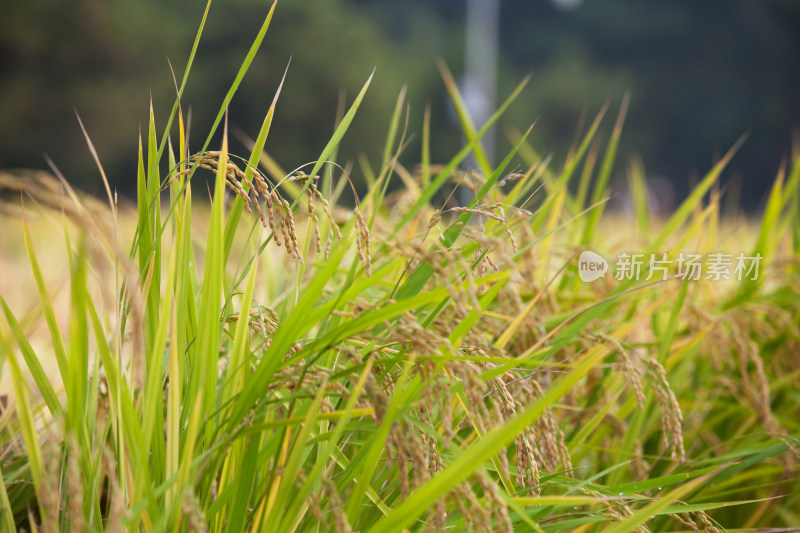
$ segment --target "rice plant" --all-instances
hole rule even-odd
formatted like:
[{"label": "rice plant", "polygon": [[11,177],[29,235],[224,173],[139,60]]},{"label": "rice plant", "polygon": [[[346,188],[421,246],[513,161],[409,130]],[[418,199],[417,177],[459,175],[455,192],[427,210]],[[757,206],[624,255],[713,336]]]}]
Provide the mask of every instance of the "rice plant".
[{"label": "rice plant", "polygon": [[[160,130],[152,106],[147,131],[140,137],[136,206],[127,206],[112,190],[87,134],[108,197],[101,201],[75,192],[58,172],[21,177],[0,173],[0,187],[22,194],[3,226],[22,226],[15,238],[27,258],[36,296],[12,306],[1,297],[0,353],[14,391],[0,407],[0,529],[4,531],[613,531],[720,531],[757,527],[800,527],[798,408],[800,193],[800,145],[777,177],[760,220],[724,215],[719,179],[738,146],[721,158],[666,221],[649,214],[645,195],[635,195],[634,223],[604,209],[629,100],[624,97],[609,131],[604,107],[562,164],[539,154],[522,132],[502,162],[490,165],[480,140],[525,87],[524,80],[486,124],[476,129],[445,66],[441,70],[467,139],[464,148],[441,166],[429,161],[429,111],[421,137],[423,161],[411,169],[399,161],[410,138],[404,124],[405,91],[398,98],[379,165],[360,160],[370,187],[359,196],[349,166],[335,164],[338,146],[370,86],[371,75],[341,118],[319,158],[288,173],[276,166],[265,150],[281,87],[246,152],[230,145],[225,112],[270,26],[273,3],[202,147],[189,147],[181,97],[208,14],[207,7],[174,102]],[[591,283],[581,281],[577,256],[586,249],[606,255],[640,252],[676,262],[686,250],[708,257],[721,251],[764,257],[759,276],[741,280],[694,279],[670,267],[657,279],[603,277]],[[44,247],[59,249],[62,277],[40,259]],[[629,179],[643,191],[647,180],[634,162]],[[472,191],[468,205],[457,205],[459,187]],[[211,204],[204,202],[205,177],[211,179]],[[221,147],[209,145],[221,126]]]}]

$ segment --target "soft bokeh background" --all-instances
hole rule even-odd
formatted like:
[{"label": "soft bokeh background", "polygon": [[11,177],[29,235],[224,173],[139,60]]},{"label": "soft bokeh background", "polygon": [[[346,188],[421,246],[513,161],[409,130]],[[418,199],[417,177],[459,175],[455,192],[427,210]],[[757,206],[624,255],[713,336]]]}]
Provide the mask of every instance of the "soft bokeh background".
[{"label": "soft bokeh background", "polygon": [[[498,102],[529,72],[534,72],[530,85],[496,130],[497,154],[509,149],[508,132],[539,119],[531,140],[541,152],[554,152],[557,167],[565,155],[583,112],[593,115],[608,100],[613,114],[626,89],[633,96],[615,177],[623,177],[628,155],[641,154],[649,174],[673,183],[679,195],[687,191],[693,174],[701,173],[744,132],[751,133],[727,175],[741,183],[744,203],[755,208],[790,148],[793,127],[800,122],[800,3],[790,0],[653,0],[645,3],[619,0],[502,0],[499,25]],[[74,184],[99,193],[101,184],[75,119],[73,105],[82,116],[111,180],[124,193],[133,194],[138,129],[145,122],[151,93],[160,125],[165,121],[174,93],[167,57],[181,76],[205,2],[182,0],[77,0],[72,2],[11,0],[4,2],[0,19],[0,167],[46,168],[42,153],[47,153]],[[261,51],[233,101],[230,123],[255,135],[291,55],[292,61],[267,148],[282,166],[290,169],[316,158],[332,130],[340,89],[351,100],[375,66],[376,78],[338,157],[351,160],[361,153],[377,162],[394,102],[402,85],[407,83],[411,108],[410,131],[419,133],[425,104],[433,106],[433,159],[441,161],[458,149],[462,140],[434,60],[441,57],[460,79],[464,71],[466,0],[339,0],[315,1],[281,0]],[[192,110],[192,145],[198,148],[269,6],[265,1],[218,0],[214,3],[183,103]],[[403,159],[409,165],[419,159],[418,135]],[[231,150],[246,155],[247,150],[236,142]]]}]

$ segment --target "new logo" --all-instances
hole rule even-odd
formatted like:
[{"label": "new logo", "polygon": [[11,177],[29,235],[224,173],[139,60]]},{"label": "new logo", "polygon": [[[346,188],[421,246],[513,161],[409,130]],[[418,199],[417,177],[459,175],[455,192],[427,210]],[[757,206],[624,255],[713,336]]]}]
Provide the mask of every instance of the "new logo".
[{"label": "new logo", "polygon": [[592,251],[586,250],[581,253],[579,257],[578,268],[580,279],[584,282],[591,282],[604,277],[609,268],[608,262],[600,255]]}]

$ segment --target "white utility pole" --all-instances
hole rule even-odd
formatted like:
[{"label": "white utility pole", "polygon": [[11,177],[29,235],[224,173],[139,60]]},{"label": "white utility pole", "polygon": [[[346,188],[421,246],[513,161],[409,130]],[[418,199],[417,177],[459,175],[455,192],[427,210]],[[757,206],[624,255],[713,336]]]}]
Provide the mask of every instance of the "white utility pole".
[{"label": "white utility pole", "polygon": [[[462,91],[466,106],[475,124],[476,128],[480,129],[495,111],[496,103],[498,68],[500,0],[467,0],[465,56],[465,70]],[[482,138],[482,143],[489,162],[494,165],[494,156],[495,140],[494,129],[490,129]],[[484,174],[491,169],[480,169]],[[476,165],[473,158],[472,164]]]},{"label": "white utility pole", "polygon": [[[462,92],[467,108],[476,128],[480,129],[492,115],[495,110],[497,94],[497,61],[500,42],[500,0],[467,0],[466,40],[464,54],[464,78]],[[494,165],[494,127],[480,140],[490,164]],[[466,187],[461,189],[458,200],[465,206],[472,198],[472,193]],[[492,170],[481,168],[481,172],[487,175]],[[471,158],[470,165],[477,167],[475,159]]]}]

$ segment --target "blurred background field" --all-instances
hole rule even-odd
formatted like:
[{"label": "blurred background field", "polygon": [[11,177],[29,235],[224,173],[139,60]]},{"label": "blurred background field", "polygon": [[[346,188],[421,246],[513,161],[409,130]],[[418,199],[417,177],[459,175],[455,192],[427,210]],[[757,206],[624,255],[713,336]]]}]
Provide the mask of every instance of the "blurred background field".
[{"label": "blurred background field", "polygon": [[[620,161],[641,154],[649,176],[675,188],[675,197],[684,196],[691,183],[745,131],[751,134],[724,177],[741,184],[744,206],[756,209],[790,146],[792,128],[800,122],[800,4],[787,0],[682,1],[658,0],[643,4],[614,0],[500,1],[496,106],[528,72],[534,72],[531,84],[501,121],[496,133],[497,154],[510,149],[509,132],[538,120],[530,141],[555,153],[555,161],[562,161],[583,117],[592,117],[606,100],[616,104],[627,89],[633,96],[620,147]],[[146,123],[149,96],[154,99],[157,122],[162,125],[175,94],[167,58],[180,76],[201,12],[185,0],[125,2],[75,1],[7,2],[0,22],[0,167],[47,168],[41,153],[47,153],[75,185],[100,194],[101,185],[73,113],[73,105],[82,116],[113,185],[131,197],[135,190],[135,148],[139,126]],[[291,64],[267,150],[287,171],[316,157],[332,131],[338,101],[343,92],[350,102],[373,67],[377,68],[374,83],[340,150],[340,161],[353,160],[362,153],[373,160],[380,157],[385,127],[399,90],[406,83],[411,108],[409,132],[420,132],[425,105],[432,105],[432,162],[440,161],[462,145],[462,135],[434,60],[442,58],[461,82],[465,71],[466,1],[331,0],[326,2],[282,1],[268,38],[230,107],[231,126],[252,134],[257,130],[290,56]],[[213,116],[258,28],[267,4],[248,0],[216,1],[183,102],[191,110],[192,144],[197,147]],[[420,161],[419,137],[415,138],[402,157],[408,163]],[[619,168],[612,181],[625,183]],[[234,140],[232,152],[245,150]],[[357,167],[353,179],[364,180]]]}]

